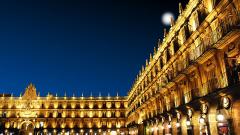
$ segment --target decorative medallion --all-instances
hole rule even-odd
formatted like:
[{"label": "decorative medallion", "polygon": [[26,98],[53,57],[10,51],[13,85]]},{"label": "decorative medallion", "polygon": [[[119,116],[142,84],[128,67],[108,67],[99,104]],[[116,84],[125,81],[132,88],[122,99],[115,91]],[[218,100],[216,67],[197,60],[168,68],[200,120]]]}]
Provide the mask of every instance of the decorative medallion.
[{"label": "decorative medallion", "polygon": [[226,109],[230,109],[229,108],[231,104],[230,98],[228,97],[223,97],[222,100],[222,107]]}]

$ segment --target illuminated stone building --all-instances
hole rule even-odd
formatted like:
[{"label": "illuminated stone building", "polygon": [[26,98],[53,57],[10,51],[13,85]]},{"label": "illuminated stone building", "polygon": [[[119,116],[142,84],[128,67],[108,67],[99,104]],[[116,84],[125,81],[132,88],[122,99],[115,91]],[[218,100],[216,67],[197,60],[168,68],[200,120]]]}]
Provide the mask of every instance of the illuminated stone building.
[{"label": "illuminated stone building", "polygon": [[164,40],[158,42],[158,46],[146,61],[146,65],[142,67],[127,97],[60,97],[49,95],[46,97],[37,96],[35,87],[31,85],[27,88],[24,95],[19,97],[7,96],[1,96],[0,104],[1,128],[0,133],[7,134],[11,132],[22,132],[22,134],[37,133],[50,134],[57,134],[61,133],[70,134],[107,134],[156,135],[191,135],[195,134],[206,135],[221,135],[240,134],[240,113],[240,86],[239,82],[240,70],[240,0],[190,0],[184,9],[179,3],[179,16],[175,22],[172,18],[170,31],[164,30]]},{"label": "illuminated stone building", "polygon": [[172,20],[171,27],[169,31],[164,30],[164,37],[163,41],[158,43],[158,47],[146,62],[146,66],[143,67],[136,79],[128,95],[129,108],[127,111],[128,115],[127,124],[130,134],[139,134],[156,135],[160,134],[175,135],[190,135],[194,134],[199,135],[218,135],[240,134],[240,88],[239,84],[240,56],[240,0],[190,0],[185,9],[179,4],[179,15],[176,21]]},{"label": "illuminated stone building", "polygon": [[54,96],[49,94],[45,97],[41,97],[37,95],[35,87],[31,83],[26,89],[24,95],[19,97],[7,96],[2,96],[0,101],[1,129],[0,133],[5,134],[9,134],[16,133],[14,134],[32,135],[36,134],[37,135],[45,134],[50,135],[60,134],[79,135],[86,134],[90,135],[101,134],[114,134],[127,133],[127,129],[125,128],[126,116],[125,116],[127,105],[127,99],[123,97],[115,96],[117,97],[74,97],[76,96],[68,97],[62,97]]}]

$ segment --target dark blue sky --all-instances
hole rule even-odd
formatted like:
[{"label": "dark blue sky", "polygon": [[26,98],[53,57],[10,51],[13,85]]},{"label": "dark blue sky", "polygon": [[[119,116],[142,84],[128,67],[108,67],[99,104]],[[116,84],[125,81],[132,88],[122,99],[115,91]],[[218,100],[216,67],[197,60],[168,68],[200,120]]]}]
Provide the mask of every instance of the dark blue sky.
[{"label": "dark blue sky", "polygon": [[85,96],[89,96],[91,91],[95,96],[100,92],[106,96],[109,91],[110,95],[116,95],[116,90],[121,95],[126,95],[130,88],[139,70],[149,56],[157,42],[158,38],[162,37],[163,26],[161,22],[161,16],[165,11],[170,11],[178,15],[178,0],[169,0],[165,1],[159,0],[70,0],[67,1],[57,0],[42,1],[44,0],[22,1],[5,0],[0,2],[0,86],[0,93],[13,93],[18,96],[25,88],[31,82],[35,84],[38,91],[44,96],[49,92],[60,95],[63,95],[65,90],[69,96],[73,93],[79,96],[83,91]]}]

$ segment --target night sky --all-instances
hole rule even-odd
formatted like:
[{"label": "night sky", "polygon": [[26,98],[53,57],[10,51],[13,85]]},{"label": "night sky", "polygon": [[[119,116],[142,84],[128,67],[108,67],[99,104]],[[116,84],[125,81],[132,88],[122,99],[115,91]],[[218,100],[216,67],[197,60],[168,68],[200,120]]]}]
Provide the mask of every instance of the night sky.
[{"label": "night sky", "polygon": [[34,83],[41,96],[45,96],[49,92],[63,96],[66,90],[68,96],[72,96],[72,92],[79,97],[83,91],[85,96],[89,96],[91,91],[96,97],[100,91],[103,96],[109,95],[114,96],[118,92],[120,96],[125,96],[129,90],[142,65],[145,64],[145,59],[149,57],[150,52],[153,52],[153,47],[157,45],[158,38],[162,38],[164,26],[161,21],[161,15],[168,11],[173,12],[177,17],[178,13],[178,0],[93,0],[68,0],[64,1],[60,0],[55,1],[51,0],[45,1],[41,0],[21,1],[4,0],[0,2],[0,89],[0,93],[13,93],[16,97],[22,92],[29,83]]}]

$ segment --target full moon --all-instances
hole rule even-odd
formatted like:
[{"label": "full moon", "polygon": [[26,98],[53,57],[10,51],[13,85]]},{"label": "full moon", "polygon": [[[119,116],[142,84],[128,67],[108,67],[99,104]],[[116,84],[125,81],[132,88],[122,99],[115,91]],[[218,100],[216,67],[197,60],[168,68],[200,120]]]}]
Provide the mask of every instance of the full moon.
[{"label": "full moon", "polygon": [[167,12],[163,14],[162,17],[162,23],[165,25],[170,25],[171,23],[171,18],[175,19],[174,18],[174,17],[173,13],[169,12]]}]

